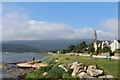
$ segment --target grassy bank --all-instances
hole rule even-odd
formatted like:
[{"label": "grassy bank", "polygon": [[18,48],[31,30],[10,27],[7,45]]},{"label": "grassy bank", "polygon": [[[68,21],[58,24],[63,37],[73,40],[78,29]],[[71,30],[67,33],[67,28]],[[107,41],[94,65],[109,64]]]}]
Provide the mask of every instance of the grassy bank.
[{"label": "grassy bank", "polygon": [[[63,64],[66,65],[77,61],[81,63],[83,63],[87,65],[92,64],[97,64],[99,68],[103,69],[105,72],[106,73],[115,76],[113,77],[118,77],[118,60],[109,60],[97,58],[93,58],[84,56],[73,56],[69,55],[57,54],[58,55],[49,56],[44,58],[42,62],[44,63],[48,63],[50,65],[54,65],[55,66],[59,64]],[[40,68],[39,70],[37,70],[27,76],[27,78],[32,78],[34,76],[35,79],[35,75],[40,75],[42,72],[43,69],[44,72],[43,68],[42,71]],[[48,74],[50,69],[50,72],[52,72],[50,67],[48,67],[44,70],[48,71]],[[49,70],[46,70],[47,69]]]}]

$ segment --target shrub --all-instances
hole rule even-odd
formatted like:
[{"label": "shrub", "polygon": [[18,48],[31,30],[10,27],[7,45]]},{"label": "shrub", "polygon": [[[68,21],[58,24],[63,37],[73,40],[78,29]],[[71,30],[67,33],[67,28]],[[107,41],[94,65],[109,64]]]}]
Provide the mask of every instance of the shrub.
[{"label": "shrub", "polygon": [[53,66],[51,65],[47,65],[49,66],[41,67],[40,66],[40,70],[44,72],[47,72],[52,69]]},{"label": "shrub", "polygon": [[62,78],[62,76],[65,72],[66,74],[65,70],[64,70],[61,68],[57,67],[53,67],[48,73],[48,77],[51,78]]},{"label": "shrub", "polygon": [[70,74],[64,73],[62,76],[62,78],[72,78],[72,76],[68,75]]},{"label": "shrub", "polygon": [[52,65],[52,64],[56,64],[56,62],[54,62],[58,59],[52,56],[48,56],[50,57],[45,57],[42,62],[42,63],[46,63]]},{"label": "shrub", "polygon": [[35,71],[31,73],[26,76],[26,80],[28,78],[44,78],[43,74],[42,76],[43,72],[44,71],[39,70],[35,70]]}]

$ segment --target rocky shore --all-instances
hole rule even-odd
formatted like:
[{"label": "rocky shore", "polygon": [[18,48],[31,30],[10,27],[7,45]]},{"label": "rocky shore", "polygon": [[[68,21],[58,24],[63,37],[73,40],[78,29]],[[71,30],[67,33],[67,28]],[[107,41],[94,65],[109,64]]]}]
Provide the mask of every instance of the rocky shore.
[{"label": "rocky shore", "polygon": [[26,75],[32,71],[31,69],[19,68],[18,68],[14,66],[9,66],[1,64],[0,63],[0,68],[2,72],[2,76],[3,80],[5,78],[16,78],[21,79],[25,78]]},{"label": "rocky shore", "polygon": [[42,60],[34,60],[32,61],[25,61],[17,62],[13,64],[15,66],[8,66],[13,63],[9,63],[9,65],[1,64],[0,63],[0,68],[2,71],[2,75],[3,73],[2,78],[17,78],[24,79],[28,73],[29,75],[30,71],[31,73],[33,69],[37,69],[42,66],[46,66],[47,64],[38,63]]}]

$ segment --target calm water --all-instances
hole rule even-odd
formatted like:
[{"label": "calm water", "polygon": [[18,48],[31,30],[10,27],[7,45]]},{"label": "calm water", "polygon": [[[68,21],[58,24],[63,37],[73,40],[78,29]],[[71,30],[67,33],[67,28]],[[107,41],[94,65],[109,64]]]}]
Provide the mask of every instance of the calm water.
[{"label": "calm water", "polygon": [[[9,63],[14,63],[20,61],[32,60],[32,58],[34,55],[35,59],[42,59],[46,56],[37,54],[28,53],[24,54],[26,53],[3,53],[2,56],[2,61],[0,61],[1,62],[4,64]],[[7,72],[8,70],[9,69],[2,69],[2,78],[17,78],[17,77]],[[11,64],[7,65],[10,66],[9,70],[15,70],[19,69],[14,65],[9,65]],[[18,72],[14,73],[17,74],[17,73]],[[0,75],[1,75],[1,74],[0,73]]]},{"label": "calm water", "polygon": [[35,59],[44,59],[42,58],[46,56],[42,55],[29,53],[24,54],[26,53],[3,53],[2,56],[2,62],[3,64],[8,63],[12,63],[20,61],[31,60],[32,60],[32,57],[35,56]]}]

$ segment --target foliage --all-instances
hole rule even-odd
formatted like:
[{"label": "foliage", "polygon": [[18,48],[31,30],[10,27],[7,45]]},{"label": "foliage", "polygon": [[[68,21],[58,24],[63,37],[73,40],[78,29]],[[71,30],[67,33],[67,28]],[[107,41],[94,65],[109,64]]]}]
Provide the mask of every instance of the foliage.
[{"label": "foliage", "polygon": [[120,49],[117,49],[113,52],[116,53],[120,53]]},{"label": "foliage", "polygon": [[72,78],[72,76],[66,73],[65,72],[62,76],[62,78]]},{"label": "foliage", "polygon": [[44,67],[40,67],[40,71],[47,72],[51,69],[52,69],[53,66],[52,65],[48,65]]},{"label": "foliage", "polygon": [[61,52],[63,54],[65,54],[67,52],[66,49],[62,49]]},{"label": "foliage", "polygon": [[55,60],[56,62],[57,58],[50,56],[46,57],[42,60],[42,63],[45,63],[51,65],[56,63]]},{"label": "foliage", "polygon": [[62,78],[62,76],[65,72],[66,73],[64,69],[63,71],[63,69],[56,66],[57,67],[53,67],[48,73],[48,77],[51,78]]},{"label": "foliage", "polygon": [[102,50],[103,53],[108,52],[112,51],[111,50],[110,47],[106,46],[104,46]]},{"label": "foliage", "polygon": [[76,48],[74,47],[76,46],[72,45],[68,47],[70,52],[71,51],[72,51]]},{"label": "foliage", "polygon": [[42,76],[43,72],[40,68],[39,70],[35,70],[35,71],[31,73],[26,76],[26,80],[28,78],[44,78],[43,74]]},{"label": "foliage", "polygon": [[78,53],[82,52],[86,52],[86,49],[85,49],[87,46],[84,40],[82,43],[76,45],[72,45],[67,48],[69,49],[62,49],[61,52],[62,54],[67,53],[74,52]]},{"label": "foliage", "polygon": [[88,47],[88,53],[92,53],[91,52],[93,53],[95,51],[94,46],[93,44],[89,44]]},{"label": "foliage", "polygon": [[120,40],[116,40],[119,42],[120,44]]}]

